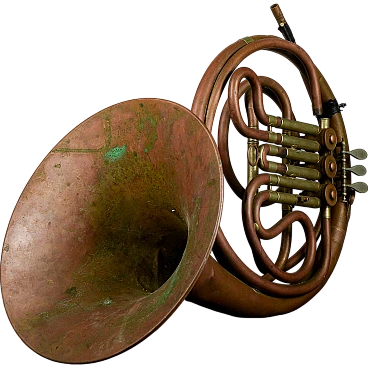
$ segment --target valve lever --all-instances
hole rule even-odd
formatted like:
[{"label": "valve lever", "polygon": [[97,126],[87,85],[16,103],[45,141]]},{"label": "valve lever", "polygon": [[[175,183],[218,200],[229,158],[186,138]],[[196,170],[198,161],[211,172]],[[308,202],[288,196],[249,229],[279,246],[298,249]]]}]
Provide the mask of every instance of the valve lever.
[{"label": "valve lever", "polygon": [[359,160],[363,160],[367,158],[367,152],[363,149],[354,149],[356,150],[348,151],[343,151],[342,153],[352,156],[357,159]]},{"label": "valve lever", "polygon": [[358,165],[348,168],[346,168],[346,171],[349,171],[353,173],[358,176],[364,176],[367,172],[366,168],[362,165]]},{"label": "valve lever", "polygon": [[350,187],[351,188],[357,192],[362,193],[366,193],[368,190],[368,185],[366,183],[362,182],[355,182],[357,183],[350,184],[346,184],[346,187]]}]

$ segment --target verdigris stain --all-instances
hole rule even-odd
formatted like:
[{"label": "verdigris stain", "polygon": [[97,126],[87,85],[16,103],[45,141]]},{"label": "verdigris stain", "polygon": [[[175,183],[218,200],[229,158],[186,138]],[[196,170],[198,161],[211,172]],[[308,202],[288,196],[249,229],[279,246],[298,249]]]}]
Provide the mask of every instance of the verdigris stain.
[{"label": "verdigris stain", "polygon": [[107,306],[112,304],[112,300],[109,298],[108,298],[104,300],[103,305]]},{"label": "verdigris stain", "polygon": [[127,147],[126,143],[124,146],[119,147],[115,147],[113,148],[104,155],[104,159],[109,162],[113,162],[119,159],[125,154]]}]

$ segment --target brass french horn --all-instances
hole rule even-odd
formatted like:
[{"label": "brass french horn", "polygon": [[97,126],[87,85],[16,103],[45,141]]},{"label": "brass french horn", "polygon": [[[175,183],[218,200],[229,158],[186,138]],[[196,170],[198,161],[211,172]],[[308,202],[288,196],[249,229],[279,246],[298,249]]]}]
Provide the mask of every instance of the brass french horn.
[{"label": "brass french horn", "polygon": [[[64,363],[89,363],[109,358],[133,347],[159,328],[185,299],[216,311],[239,317],[268,317],[292,312],[312,299],[326,284],[340,256],[356,192],[368,191],[365,183],[352,183],[351,174],[364,175],[363,166],[351,166],[351,158],[366,159],[366,151],[350,149],[339,103],[323,76],[306,52],[296,44],[290,28],[277,4],[271,8],[285,39],[269,36],[244,37],[221,52],[209,66],[199,85],[190,111],[176,103],[160,99],[136,99],[116,104],[99,112],[83,122],[63,138],[44,159],[27,184],[12,215],[4,242],[1,265],[1,285],[5,309],[16,332],[29,347],[46,358]],[[298,69],[309,95],[317,124],[296,121],[286,90],[273,79],[257,75],[252,69],[238,65],[249,56],[263,50],[272,51],[286,58]],[[241,202],[243,225],[258,271],[251,270],[237,255],[219,227],[223,200],[223,176]],[[234,172],[230,158],[228,139],[230,122],[247,141],[247,186],[243,187]],[[281,203],[281,219],[268,229],[264,227],[260,216],[261,208]],[[222,94],[228,95],[219,119],[218,150],[210,133]],[[305,242],[292,254],[292,225],[298,221],[305,232]],[[265,251],[261,242],[281,236],[279,255],[274,262]],[[268,115],[263,103],[263,95],[270,97],[281,110],[280,116]],[[320,213],[314,225],[302,208],[311,208]],[[243,97],[247,120],[239,104]],[[216,260],[210,254],[212,249]]]}]

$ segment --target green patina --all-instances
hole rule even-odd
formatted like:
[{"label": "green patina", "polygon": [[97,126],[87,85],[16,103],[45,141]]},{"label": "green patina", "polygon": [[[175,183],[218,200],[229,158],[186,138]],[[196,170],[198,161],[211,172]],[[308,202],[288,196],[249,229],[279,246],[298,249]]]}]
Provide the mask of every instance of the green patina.
[{"label": "green patina", "polygon": [[117,160],[121,159],[126,152],[127,148],[127,146],[126,144],[120,147],[115,147],[113,148],[104,155],[104,158],[106,161],[113,162]]},{"label": "green patina", "polygon": [[216,179],[212,179],[207,183],[207,187],[211,187],[216,184]]},{"label": "green patina", "polygon": [[[90,263],[83,269],[83,278],[93,283],[99,283],[93,270],[101,262],[105,263],[106,277],[119,283],[124,281],[129,288],[145,292],[152,292],[162,285],[170,276],[180,260],[174,255],[174,266],[167,267],[165,272],[159,268],[158,259],[164,259],[172,257],[170,247],[174,247],[176,253],[181,247],[181,255],[184,250],[187,230],[184,222],[176,211],[177,205],[176,187],[171,180],[168,168],[162,164],[155,166],[147,157],[142,157],[135,152],[126,151],[122,160],[115,160],[105,161],[106,165],[101,173],[99,182],[94,191],[94,197],[86,210],[91,222],[90,226],[96,234],[96,248]],[[99,272],[97,278],[105,278],[104,273]],[[177,238],[185,240],[178,242]]]},{"label": "green patina", "polygon": [[110,298],[106,298],[103,303],[104,306],[108,306],[112,304],[113,302]]},{"label": "green patina", "polygon": [[[125,145],[123,150],[113,151],[112,158],[103,160],[97,181],[89,201],[86,205],[83,212],[89,222],[89,227],[94,234],[94,240],[88,246],[88,251],[84,260],[73,272],[71,286],[65,290],[65,298],[55,302],[53,307],[35,315],[26,317],[19,328],[25,332],[35,328],[42,329],[50,321],[60,324],[79,313],[84,313],[118,305],[126,311],[125,319],[118,321],[127,328],[136,320],[152,312],[167,299],[177,281],[177,274],[176,270],[186,246],[188,231],[186,222],[181,217],[179,207],[178,190],[173,180],[175,169],[167,167],[164,163],[153,165],[148,156],[128,151]],[[136,311],[134,307],[140,299],[149,297],[169,279],[170,280],[163,290],[157,294],[147,308],[143,308]],[[108,317],[103,325],[107,325],[112,322]],[[114,159],[117,155],[122,159]],[[89,341],[93,343],[94,337]]]},{"label": "green patina", "polygon": [[73,296],[75,296],[77,294],[77,290],[76,286],[73,286],[71,287],[66,290],[66,294]]},{"label": "green patina", "polygon": [[[181,111],[164,119],[160,112],[150,111],[144,104],[140,104],[137,114],[138,118],[134,127],[137,132],[137,140],[143,143],[134,150],[127,150],[127,145],[111,148],[111,126],[109,113],[104,116],[105,146],[99,149],[87,149],[71,150],[63,147],[59,151],[88,152],[99,152],[102,163],[98,178],[88,203],[83,209],[83,216],[89,219],[90,230],[94,235],[94,239],[88,247],[85,258],[73,272],[70,286],[65,292],[63,300],[55,301],[53,307],[26,320],[22,326],[24,330],[41,327],[37,334],[51,320],[54,325],[63,323],[77,314],[86,315],[91,311],[106,311],[106,316],[99,329],[74,348],[82,350],[93,345],[104,328],[119,326],[125,343],[135,340],[130,332],[137,323],[142,324],[150,314],[159,310],[178,289],[178,284],[184,270],[179,264],[186,247],[188,235],[188,227],[179,211],[182,206],[178,188],[175,183],[175,167],[162,163],[152,163],[148,154],[154,147],[158,138],[157,124],[165,123],[168,129],[159,135],[165,134],[165,138],[170,137],[173,131],[173,122],[180,117]],[[192,218],[193,223],[189,243],[193,241],[195,229],[198,225],[198,217],[201,207],[201,197],[196,197],[191,205],[193,209]],[[56,349],[62,350],[61,340],[54,343]],[[213,179],[207,182],[207,187],[212,187],[217,182]],[[113,314],[118,305],[120,318]],[[50,344],[46,344],[45,350],[52,348]],[[190,131],[195,134],[194,125]]]},{"label": "green patina", "polygon": [[137,120],[136,127],[138,132],[141,137],[145,139],[145,147],[144,152],[147,153],[152,150],[158,138],[157,132],[157,128],[158,124],[162,119],[161,112],[156,112],[149,108],[147,110],[141,102],[138,107],[140,107],[136,114],[137,114]]}]

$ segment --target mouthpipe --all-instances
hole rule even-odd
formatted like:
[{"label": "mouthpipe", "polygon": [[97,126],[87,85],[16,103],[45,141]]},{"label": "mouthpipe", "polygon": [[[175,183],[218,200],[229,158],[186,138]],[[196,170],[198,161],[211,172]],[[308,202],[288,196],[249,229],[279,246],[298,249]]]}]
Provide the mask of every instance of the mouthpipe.
[{"label": "mouthpipe", "polygon": [[284,16],[279,5],[277,4],[273,4],[270,8],[278,24],[279,25],[283,23],[286,23],[285,17]]}]

